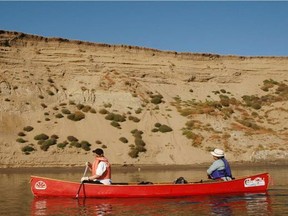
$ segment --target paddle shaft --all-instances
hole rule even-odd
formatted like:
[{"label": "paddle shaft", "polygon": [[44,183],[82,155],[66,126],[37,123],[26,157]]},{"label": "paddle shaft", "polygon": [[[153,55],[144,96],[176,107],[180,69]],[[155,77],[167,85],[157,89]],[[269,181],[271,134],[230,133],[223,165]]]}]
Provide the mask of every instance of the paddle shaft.
[{"label": "paddle shaft", "polygon": [[[76,195],[76,198],[78,198],[80,190],[81,190],[83,183],[82,181],[79,187],[78,191]],[[85,169],[83,176],[84,178],[88,169],[88,166],[86,166]]]}]

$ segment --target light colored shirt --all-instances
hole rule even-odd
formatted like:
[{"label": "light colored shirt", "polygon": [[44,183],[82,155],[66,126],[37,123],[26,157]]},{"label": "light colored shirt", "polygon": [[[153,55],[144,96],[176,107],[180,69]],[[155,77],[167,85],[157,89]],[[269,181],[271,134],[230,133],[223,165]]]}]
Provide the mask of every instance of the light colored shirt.
[{"label": "light colored shirt", "polygon": [[212,165],[208,168],[207,172],[210,176],[211,175],[213,171],[217,170],[221,170],[225,169],[225,165],[223,161],[220,159],[216,160],[215,160]]},{"label": "light colored shirt", "polygon": [[[207,172],[210,176],[213,172],[213,171],[217,170],[221,170],[225,169],[225,162],[224,164],[223,160],[219,159],[217,160],[215,160],[212,165],[208,168]],[[229,177],[227,176],[225,177],[221,177],[222,180],[227,181],[233,180]]]},{"label": "light colored shirt", "polygon": [[[102,161],[98,164],[98,165],[96,169],[96,175],[101,176],[102,176],[105,171],[106,171],[107,167],[106,163]],[[97,180],[97,179],[94,181],[98,181],[105,185],[110,185],[111,183],[111,179],[107,179]]]}]

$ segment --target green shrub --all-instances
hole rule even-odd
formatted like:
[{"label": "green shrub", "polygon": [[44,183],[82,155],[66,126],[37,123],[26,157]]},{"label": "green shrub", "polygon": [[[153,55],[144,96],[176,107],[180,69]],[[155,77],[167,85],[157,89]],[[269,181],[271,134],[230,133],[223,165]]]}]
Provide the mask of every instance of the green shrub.
[{"label": "green shrub", "polygon": [[141,107],[140,109],[139,107],[135,112],[136,114],[140,114],[142,111]]},{"label": "green shrub", "polygon": [[44,109],[47,108],[47,105],[43,103],[41,103],[41,105]]},{"label": "green shrub", "polygon": [[91,110],[91,106],[87,105],[83,107],[82,110],[83,112],[87,112]]},{"label": "green shrub", "polygon": [[33,130],[34,128],[31,126],[27,126],[23,128],[24,131],[29,132]]},{"label": "green shrub", "polygon": [[46,141],[44,140],[38,140],[37,144],[40,145],[41,145]]},{"label": "green shrub", "polygon": [[158,128],[154,128],[150,131],[154,132],[158,132],[160,130]]},{"label": "green shrub", "polygon": [[43,146],[43,144],[51,146],[52,145],[53,145],[57,144],[57,140],[53,138],[46,140],[42,143]]},{"label": "green shrub", "polygon": [[188,127],[186,128],[192,129],[194,126],[195,122],[193,120],[190,120],[184,124]]},{"label": "green shrub", "polygon": [[154,126],[158,128],[162,125],[159,123],[155,123]]},{"label": "green shrub", "polygon": [[53,96],[55,94],[50,90],[48,90],[46,91],[48,95]]},{"label": "green shrub", "polygon": [[124,143],[128,143],[128,142],[127,138],[123,137],[120,137],[119,140]]},{"label": "green shrub", "polygon": [[81,144],[77,141],[72,141],[70,144],[70,146],[77,147],[77,148],[81,148]]},{"label": "green shrub", "polygon": [[27,135],[23,132],[19,132],[18,135],[18,136],[22,136],[22,137]]},{"label": "green shrub", "polygon": [[80,145],[81,143],[81,148],[85,150],[86,151],[90,151],[91,149],[90,148],[91,144],[87,141],[81,141]]},{"label": "green shrub", "polygon": [[143,132],[141,130],[135,129],[131,131],[132,135],[136,138],[141,138],[142,140],[142,136]]},{"label": "green shrub", "polygon": [[33,138],[36,140],[45,140],[49,139],[49,136],[43,133],[38,135],[37,135]]},{"label": "green shrub", "polygon": [[46,140],[41,144],[40,149],[44,151],[47,151],[48,150],[50,146],[57,144],[57,140],[52,138],[47,140]]},{"label": "green shrub", "polygon": [[29,145],[27,145],[23,147],[22,146],[21,151],[24,152],[26,154],[30,154],[30,152],[32,152],[36,150],[35,148]]},{"label": "green shrub", "polygon": [[152,97],[151,102],[151,103],[155,104],[159,104],[163,102],[163,100],[162,102],[163,96],[159,94],[160,95],[154,95],[150,97]]},{"label": "green shrub", "polygon": [[117,127],[115,128],[121,129],[120,124],[118,122],[114,121],[113,120],[110,124],[114,127]]},{"label": "green shrub", "polygon": [[146,145],[144,141],[143,142],[142,138],[136,137],[135,139],[135,143],[136,147],[139,146],[145,146]]},{"label": "green shrub", "polygon": [[104,106],[106,108],[111,108],[112,106],[112,104],[110,103],[105,103]]},{"label": "green shrub", "polygon": [[57,147],[63,149],[67,146],[68,143],[66,142],[62,142],[64,143],[59,143],[58,142]]},{"label": "green shrub", "polygon": [[138,158],[139,156],[139,151],[135,148],[131,148],[128,154],[131,158]]},{"label": "green shrub", "polygon": [[66,103],[62,102],[64,103],[60,103],[59,106],[66,106],[68,104]]},{"label": "green shrub", "polygon": [[28,141],[26,140],[25,140],[22,138],[18,138],[15,140],[19,143],[24,143]]},{"label": "green shrub", "polygon": [[147,151],[145,147],[141,145],[137,145],[139,146],[136,146],[136,150],[139,152],[146,152]]},{"label": "green shrub", "polygon": [[100,109],[99,112],[101,114],[107,114],[109,112],[105,109]]},{"label": "green shrub", "polygon": [[50,138],[55,139],[56,139],[56,140],[60,137],[58,136],[54,134],[53,135],[52,134]]},{"label": "green shrub", "polygon": [[68,115],[67,118],[74,121],[79,121],[85,118],[85,114],[79,111],[75,111],[75,113],[71,114]]},{"label": "green shrub", "polygon": [[76,143],[78,140],[76,137],[72,136],[68,136],[67,139],[68,141],[73,142],[75,141]]},{"label": "green shrub", "polygon": [[96,144],[101,144],[103,143],[99,140],[98,140],[94,142],[96,142]]},{"label": "green shrub", "polygon": [[82,104],[77,104],[76,106],[78,110],[83,110],[81,109],[85,106]]},{"label": "green shrub", "polygon": [[69,105],[75,105],[75,102],[73,100],[69,100]]},{"label": "green shrub", "polygon": [[170,132],[174,130],[170,127],[166,125],[162,125],[159,127],[159,131],[163,133]]},{"label": "green shrub", "polygon": [[136,123],[141,121],[140,120],[140,119],[136,117],[132,116],[129,116],[128,119],[131,120]]},{"label": "green shrub", "polygon": [[61,111],[62,113],[67,115],[71,114],[70,110],[69,110],[65,108],[64,107]]},{"label": "green shrub", "polygon": [[122,122],[126,121],[126,117],[122,115],[119,114],[109,113],[105,116],[105,119],[118,122]]},{"label": "green shrub", "polygon": [[63,118],[64,116],[60,113],[59,113],[54,116],[57,118]]},{"label": "green shrub", "polygon": [[91,113],[95,114],[96,112],[97,111],[93,108],[91,108],[90,110],[90,114]]},{"label": "green shrub", "polygon": [[45,144],[43,143],[40,147],[41,150],[46,151],[49,149],[50,145],[49,146],[46,142]]}]

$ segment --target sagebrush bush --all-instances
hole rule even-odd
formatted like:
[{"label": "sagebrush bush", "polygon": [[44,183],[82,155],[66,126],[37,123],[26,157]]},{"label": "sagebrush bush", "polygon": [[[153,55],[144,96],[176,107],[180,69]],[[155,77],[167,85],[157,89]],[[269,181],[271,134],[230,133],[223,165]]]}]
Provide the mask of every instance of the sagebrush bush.
[{"label": "sagebrush bush", "polygon": [[143,131],[136,129],[135,129],[131,131],[132,134],[136,139],[137,137],[142,139],[142,137]]},{"label": "sagebrush bush", "polygon": [[57,118],[63,118],[64,116],[60,113],[59,113],[54,116]]},{"label": "sagebrush bush", "polygon": [[40,104],[44,109],[47,108],[47,105],[43,103]]},{"label": "sagebrush bush", "polygon": [[144,141],[143,142],[142,138],[136,137],[135,139],[135,143],[136,147],[139,146],[145,146],[146,145]]},{"label": "sagebrush bush", "polygon": [[173,131],[174,130],[170,127],[166,125],[162,125],[157,129],[161,132],[164,133]]},{"label": "sagebrush bush", "polygon": [[126,117],[123,115],[111,113],[108,113],[105,117],[105,119],[118,122],[122,122],[126,121]]},{"label": "sagebrush bush", "polygon": [[66,117],[69,119],[75,121],[79,121],[85,118],[85,114],[79,111],[75,111],[75,113],[70,114]]},{"label": "sagebrush bush", "polygon": [[95,114],[96,112],[97,111],[93,108],[91,108],[90,110],[90,114],[91,113]]},{"label": "sagebrush bush", "polygon": [[23,128],[24,131],[29,132],[33,130],[34,128],[31,126],[27,126]]},{"label": "sagebrush bush", "polygon": [[150,131],[154,132],[158,132],[160,130],[158,128],[154,128]]},{"label": "sagebrush bush", "polygon": [[71,114],[71,111],[69,109],[65,108],[64,107],[61,111],[62,113],[67,115]]},{"label": "sagebrush bush", "polygon": [[124,137],[120,137],[119,140],[124,143],[128,143],[128,139]]},{"label": "sagebrush bush", "polygon": [[91,110],[91,106],[87,105],[83,107],[82,110],[84,112],[89,112]]},{"label": "sagebrush bush", "polygon": [[133,116],[129,116],[128,119],[136,123],[141,121],[140,120],[140,119],[136,117]]},{"label": "sagebrush bush", "polygon": [[51,90],[46,90],[47,94],[51,96],[55,95],[54,94]]},{"label": "sagebrush bush", "polygon": [[67,140],[71,142],[76,141],[77,143],[78,139],[76,137],[72,136],[68,136],[67,139]]},{"label": "sagebrush bush", "polygon": [[135,148],[131,148],[128,154],[131,158],[138,158],[139,154],[139,151]]},{"label": "sagebrush bush", "polygon": [[151,103],[155,104],[159,104],[163,102],[163,100],[162,102],[163,96],[159,94],[160,95],[153,95],[151,96],[152,100],[151,98]]},{"label": "sagebrush bush", "polygon": [[30,152],[32,152],[36,150],[33,146],[27,145],[23,147],[22,146],[21,151],[24,152],[26,154],[30,154]]},{"label": "sagebrush bush", "polygon": [[50,138],[58,140],[57,139],[60,137],[57,135],[53,134],[53,136],[52,134]]},{"label": "sagebrush bush", "polygon": [[38,135],[37,135],[33,138],[36,140],[45,140],[49,139],[49,136],[43,133]]},{"label": "sagebrush bush", "polygon": [[19,143],[24,143],[28,141],[26,140],[25,140],[22,138],[18,138],[15,140]]},{"label": "sagebrush bush", "polygon": [[61,142],[63,143],[59,143],[58,142],[57,147],[63,149],[67,146],[68,142]]},{"label": "sagebrush bush", "polygon": [[135,112],[136,114],[140,114],[142,111],[141,107],[140,109],[139,107]]},{"label": "sagebrush bush", "polygon": [[109,112],[105,109],[100,109],[99,112],[101,114],[107,114]]},{"label": "sagebrush bush", "polygon": [[80,144],[82,149],[84,149],[85,151],[89,151],[92,149],[90,148],[91,144],[87,141],[81,141]]},{"label": "sagebrush bush", "polygon": [[119,128],[117,129],[121,129],[121,127],[119,123],[113,120],[110,124],[114,127]]},{"label": "sagebrush bush", "polygon": [[81,148],[81,144],[77,141],[72,141],[70,144],[70,146],[76,147],[77,148]]},{"label": "sagebrush bush", "polygon": [[158,128],[161,126],[161,123],[155,123],[154,126]]},{"label": "sagebrush bush", "polygon": [[50,146],[57,144],[57,140],[52,138],[50,139],[48,139],[43,142],[40,147],[41,150],[46,151],[48,150]]},{"label": "sagebrush bush", "polygon": [[18,136],[22,136],[22,137],[27,135],[23,132],[19,132],[18,135]]}]

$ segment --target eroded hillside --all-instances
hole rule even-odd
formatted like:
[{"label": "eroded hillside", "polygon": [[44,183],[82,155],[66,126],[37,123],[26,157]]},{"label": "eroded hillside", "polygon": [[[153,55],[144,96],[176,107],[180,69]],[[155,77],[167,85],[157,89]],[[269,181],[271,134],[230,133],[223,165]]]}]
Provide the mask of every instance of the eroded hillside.
[{"label": "eroded hillside", "polygon": [[223,148],[231,161],[246,161],[283,160],[287,159],[288,137],[288,57],[257,57],[223,56],[207,54],[169,52],[139,47],[110,45],[68,40],[60,38],[47,38],[15,32],[0,31],[0,97],[1,101],[0,120],[0,167],[19,166],[62,166],[81,165],[92,158],[88,150],[101,146],[113,164],[193,164],[211,161],[209,151],[216,147]]}]

